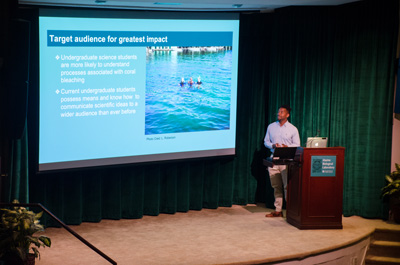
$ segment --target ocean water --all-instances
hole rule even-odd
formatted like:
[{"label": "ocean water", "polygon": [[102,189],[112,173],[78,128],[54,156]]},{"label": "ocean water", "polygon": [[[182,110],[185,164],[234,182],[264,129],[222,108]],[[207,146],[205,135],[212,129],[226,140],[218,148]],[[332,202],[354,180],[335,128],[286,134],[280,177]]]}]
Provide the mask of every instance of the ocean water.
[{"label": "ocean water", "polygon": [[[187,53],[172,51],[156,51],[147,55],[146,78],[145,135],[172,133],[217,130],[224,130],[229,129],[230,123],[231,83],[232,55],[230,50],[225,51],[211,52],[187,52]],[[191,87],[186,83],[183,87],[179,83],[183,77],[187,83],[191,76],[195,83]],[[201,78],[202,84],[198,86],[196,83],[199,76]]]}]

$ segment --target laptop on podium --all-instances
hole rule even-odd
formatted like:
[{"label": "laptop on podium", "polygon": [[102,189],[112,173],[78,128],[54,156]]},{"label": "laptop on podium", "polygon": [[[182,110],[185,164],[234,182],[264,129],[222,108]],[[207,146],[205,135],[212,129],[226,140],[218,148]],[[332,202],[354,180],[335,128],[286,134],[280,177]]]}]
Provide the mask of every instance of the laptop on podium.
[{"label": "laptop on podium", "polygon": [[306,147],[309,148],[322,148],[327,147],[328,138],[326,137],[309,137],[307,138]]}]

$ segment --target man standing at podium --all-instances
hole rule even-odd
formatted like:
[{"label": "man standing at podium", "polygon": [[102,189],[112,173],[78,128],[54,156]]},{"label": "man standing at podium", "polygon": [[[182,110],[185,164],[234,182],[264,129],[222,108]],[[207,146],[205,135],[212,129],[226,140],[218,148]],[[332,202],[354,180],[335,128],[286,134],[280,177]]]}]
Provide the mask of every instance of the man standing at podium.
[{"label": "man standing at podium", "polygon": [[[264,139],[264,144],[273,153],[276,147],[296,147],[300,146],[300,137],[297,128],[288,121],[291,109],[289,105],[282,105],[279,109],[277,116],[278,120],[269,125]],[[270,177],[271,185],[274,190],[275,203],[274,201],[275,211],[267,214],[266,217],[283,217],[282,209],[283,201],[283,193],[286,200],[287,182],[287,170],[286,165],[274,165],[274,167],[269,167],[268,169]]]}]

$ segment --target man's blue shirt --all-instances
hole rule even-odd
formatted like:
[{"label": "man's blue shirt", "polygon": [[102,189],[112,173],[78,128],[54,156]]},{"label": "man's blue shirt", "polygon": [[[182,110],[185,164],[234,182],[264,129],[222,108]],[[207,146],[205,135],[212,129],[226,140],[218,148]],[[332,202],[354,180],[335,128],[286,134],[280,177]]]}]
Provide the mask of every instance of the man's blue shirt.
[{"label": "man's blue shirt", "polygon": [[280,126],[279,120],[275,122],[270,124],[268,127],[264,140],[264,145],[268,148],[273,152],[274,150],[272,146],[274,144],[284,144],[290,147],[299,147],[300,145],[300,139],[299,134],[297,128],[288,121],[285,122],[284,125]]}]

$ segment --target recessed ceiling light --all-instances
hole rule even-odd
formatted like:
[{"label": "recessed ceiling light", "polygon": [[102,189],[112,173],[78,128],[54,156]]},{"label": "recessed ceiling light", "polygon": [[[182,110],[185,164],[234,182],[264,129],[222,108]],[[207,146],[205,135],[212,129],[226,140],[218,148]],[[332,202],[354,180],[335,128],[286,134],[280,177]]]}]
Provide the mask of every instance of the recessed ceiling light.
[{"label": "recessed ceiling light", "polygon": [[233,4],[232,6],[235,8],[239,8],[242,7],[243,4]]},{"label": "recessed ceiling light", "polygon": [[181,5],[181,3],[175,3],[161,2],[156,2],[153,4],[158,5]]}]

